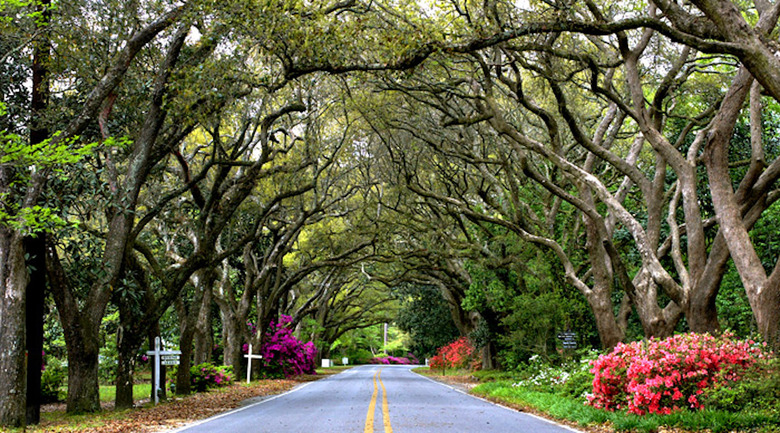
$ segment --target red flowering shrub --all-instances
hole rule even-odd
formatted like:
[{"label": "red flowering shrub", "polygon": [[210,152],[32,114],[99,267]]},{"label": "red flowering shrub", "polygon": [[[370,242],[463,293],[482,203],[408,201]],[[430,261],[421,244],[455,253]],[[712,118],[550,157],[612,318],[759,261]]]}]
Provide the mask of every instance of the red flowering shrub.
[{"label": "red flowering shrub", "polygon": [[760,346],[753,341],[735,341],[730,333],[718,338],[707,335],[689,333],[677,335],[663,340],[638,341],[628,344],[619,344],[610,354],[602,355],[592,363],[591,371],[595,376],[593,382],[593,394],[587,397],[592,406],[611,410],[627,408],[630,413],[638,414],[653,413],[666,414],[686,408],[697,410],[703,408],[699,398],[704,390],[719,383],[738,380],[746,370],[766,355]]},{"label": "red flowering shrub", "polygon": [[466,337],[461,338],[445,346],[438,349],[437,354],[429,362],[431,368],[469,368],[472,360],[472,356],[476,351]]}]

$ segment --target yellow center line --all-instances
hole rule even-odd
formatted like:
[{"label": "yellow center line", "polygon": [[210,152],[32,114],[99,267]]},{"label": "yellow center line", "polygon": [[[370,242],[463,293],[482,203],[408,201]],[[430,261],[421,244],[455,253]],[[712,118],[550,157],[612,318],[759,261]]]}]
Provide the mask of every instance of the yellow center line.
[{"label": "yellow center line", "polygon": [[392,428],[390,422],[389,409],[386,390],[381,378],[381,368],[378,369],[373,378],[374,389],[367,413],[364,429],[364,433],[373,433],[374,421],[378,392],[377,380],[382,390],[382,405],[383,425],[385,433],[392,433]]},{"label": "yellow center line", "polygon": [[392,433],[392,428],[390,422],[387,394],[385,387],[381,379],[381,370],[378,377],[381,386],[383,398],[382,405],[383,417],[384,433]]},{"label": "yellow center line", "polygon": [[374,376],[373,381],[374,389],[367,413],[364,430],[364,433],[373,433],[374,415],[375,410],[378,391],[377,382],[376,380],[379,373],[378,369]]}]

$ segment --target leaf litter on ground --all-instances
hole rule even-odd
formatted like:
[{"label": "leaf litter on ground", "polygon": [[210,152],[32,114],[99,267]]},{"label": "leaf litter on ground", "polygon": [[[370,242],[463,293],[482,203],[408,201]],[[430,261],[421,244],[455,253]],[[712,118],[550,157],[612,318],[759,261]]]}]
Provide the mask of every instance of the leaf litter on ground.
[{"label": "leaf litter on ground", "polygon": [[[64,414],[64,405],[57,411],[48,413],[39,425],[27,427],[26,432],[35,433],[51,432],[64,433],[76,432],[83,433],[143,433],[162,432],[175,429],[186,425],[242,406],[249,400],[276,395],[290,390],[299,384],[322,378],[333,372],[317,375],[306,375],[288,379],[262,380],[251,383],[250,385],[235,383],[227,387],[181,397],[175,396],[156,406],[151,406],[147,399],[143,406],[122,411],[105,410],[96,414],[69,416]],[[0,432],[7,432],[0,427]],[[22,430],[7,430],[13,432]]]}]

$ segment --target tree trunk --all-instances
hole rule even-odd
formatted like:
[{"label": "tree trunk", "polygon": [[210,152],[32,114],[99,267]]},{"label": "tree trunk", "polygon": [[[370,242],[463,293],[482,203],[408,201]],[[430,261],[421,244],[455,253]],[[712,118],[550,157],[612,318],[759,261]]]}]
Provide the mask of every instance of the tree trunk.
[{"label": "tree trunk", "polygon": [[40,423],[41,387],[41,366],[43,362],[43,338],[44,306],[46,293],[45,256],[45,234],[41,233],[34,237],[26,237],[25,242],[25,247],[28,258],[27,265],[31,272],[26,291],[26,338],[28,358],[27,381],[26,421],[28,425]]},{"label": "tree trunk", "polygon": [[236,323],[235,315],[229,312],[222,311],[223,326],[224,362],[225,365],[232,366],[235,377],[242,377],[245,373],[242,363],[242,335]]},{"label": "tree trunk", "polygon": [[[69,337],[66,331],[66,343],[68,355],[68,393],[66,403],[68,413],[76,413],[95,412],[100,410],[98,367],[98,360],[99,348],[94,339],[77,336]],[[97,335],[98,329],[92,330]]]},{"label": "tree trunk", "polygon": [[765,287],[756,297],[756,301],[755,306],[751,301],[758,326],[759,332],[776,353],[780,348],[780,291],[775,287]]},{"label": "tree trunk", "polygon": [[481,363],[483,370],[491,370],[496,368],[496,351],[493,342],[489,342],[480,349]]},{"label": "tree trunk", "polygon": [[[28,267],[31,273],[26,292],[26,342],[28,357],[26,401],[26,424],[38,424],[40,420],[41,388],[41,370],[38,366],[42,365],[44,308],[46,279],[45,270],[45,233],[40,233],[36,236],[28,236],[25,240],[25,248],[28,259]],[[36,11],[42,14],[36,26],[42,31],[42,37],[34,43],[32,74],[30,145],[37,145],[49,138],[49,132],[41,120],[48,104],[49,91],[48,78],[48,64],[50,60],[51,44],[47,30],[51,21],[50,0],[42,0],[36,6]]]},{"label": "tree trunk", "polygon": [[702,279],[696,288],[692,291],[688,306],[685,315],[690,331],[698,333],[708,333],[714,335],[720,332],[720,326],[717,313],[716,300],[720,285],[723,277],[723,272],[715,274],[712,278]]},{"label": "tree trunk", "polygon": [[[616,319],[611,296],[613,289],[614,275],[623,272],[622,264],[610,259],[600,228],[604,225],[604,221],[596,221],[588,217],[584,217],[583,222],[586,229],[586,246],[590,260],[594,283],[590,291],[583,293],[594,315],[601,344],[604,350],[610,350],[625,338],[625,329],[620,328]],[[583,194],[584,200],[595,209],[595,205],[590,190],[583,186],[582,187],[588,194]]]},{"label": "tree trunk", "polygon": [[677,324],[682,316],[682,309],[674,303],[662,310],[658,304],[657,291],[657,287],[654,280],[643,268],[635,278],[636,295],[633,297],[632,302],[638,315],[644,331],[645,337],[665,338],[672,335]]},{"label": "tree trunk", "polygon": [[195,365],[207,362],[211,362],[211,358],[213,345],[212,320],[212,302],[214,278],[216,278],[216,273],[212,271],[213,278],[209,278],[204,282],[202,302],[201,302],[194,331],[194,363]]},{"label": "tree trunk", "polygon": [[608,291],[594,288],[590,295],[586,297],[588,303],[594,315],[597,329],[603,350],[609,351],[624,339],[625,335],[625,330],[620,327],[616,319],[610,295]]},{"label": "tree trunk", "polygon": [[[28,278],[24,257],[23,237],[18,233],[0,226],[0,295],[3,300],[0,304],[0,425],[22,427],[26,419],[26,364],[24,343],[26,339],[25,330],[25,294]],[[0,166],[0,182],[4,181],[4,169]]]},{"label": "tree trunk", "polygon": [[66,276],[61,264],[55,247],[52,242],[46,242],[46,270],[63,329],[68,357],[68,383],[67,412],[72,413],[91,412],[100,410],[98,374],[99,334],[103,310],[92,308],[91,312],[80,310],[77,302],[69,288]]},{"label": "tree trunk", "polygon": [[115,403],[115,409],[120,410],[134,407],[134,396],[133,392],[134,384],[134,371],[136,363],[136,354],[144,336],[142,320],[133,310],[133,306],[124,305],[124,303],[120,303],[120,320],[121,326],[117,336],[118,363],[117,368]]},{"label": "tree trunk", "polygon": [[[734,191],[729,166],[729,146],[736,121],[752,83],[752,76],[743,67],[736,75],[716,117],[712,122],[714,126],[708,135],[708,142],[704,150],[704,160],[710,183],[713,205],[722,232],[746,292],[760,332],[765,340],[775,349],[780,349],[780,332],[778,322],[780,318],[780,262],[776,263],[773,271],[768,275],[758,254],[748,231],[751,222],[746,223],[742,210],[742,205]],[[758,136],[752,146],[760,148],[761,144]],[[760,122],[759,118],[750,122]],[[754,103],[758,103],[757,97]]]},{"label": "tree trunk", "polygon": [[191,392],[191,384],[190,369],[192,365],[191,359],[192,360],[193,339],[194,329],[189,323],[187,326],[183,326],[180,338],[180,346],[179,350],[181,351],[180,362],[177,372],[176,383],[176,394],[186,395]]},{"label": "tree trunk", "polygon": [[133,397],[134,383],[135,351],[138,345],[130,342],[130,338],[126,335],[118,345],[118,361],[116,379],[115,410],[122,410],[134,407],[134,399]]}]

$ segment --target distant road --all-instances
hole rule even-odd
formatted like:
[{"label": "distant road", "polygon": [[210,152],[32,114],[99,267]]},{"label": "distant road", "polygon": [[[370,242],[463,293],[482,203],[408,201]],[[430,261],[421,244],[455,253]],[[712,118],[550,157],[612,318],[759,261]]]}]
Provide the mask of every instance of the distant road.
[{"label": "distant road", "polygon": [[357,367],[319,381],[310,382],[295,390],[175,431],[183,433],[243,433],[266,432],[291,433],[362,433],[403,433],[407,432],[432,433],[494,432],[571,433],[572,430],[523,413],[510,410],[470,396],[411,372],[409,366],[372,366]]}]

